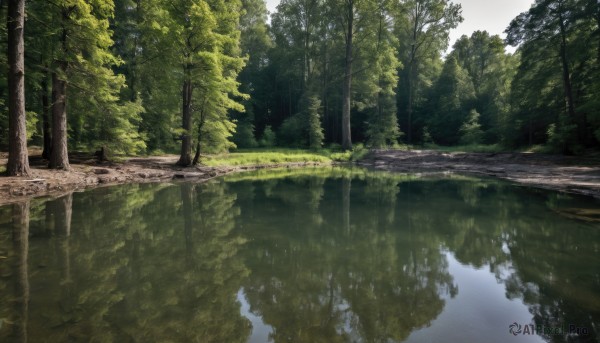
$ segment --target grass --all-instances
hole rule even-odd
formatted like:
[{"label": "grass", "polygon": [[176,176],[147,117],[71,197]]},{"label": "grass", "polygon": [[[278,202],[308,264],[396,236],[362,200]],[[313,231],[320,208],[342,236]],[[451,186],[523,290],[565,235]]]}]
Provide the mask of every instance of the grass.
[{"label": "grass", "polygon": [[240,149],[235,152],[203,156],[201,161],[204,165],[211,166],[236,166],[255,165],[314,162],[315,163],[328,164],[334,161],[341,162],[355,161],[364,157],[369,152],[363,145],[357,144],[352,151],[343,152],[338,148],[313,150],[299,149],[273,148],[247,149]]},{"label": "grass", "polygon": [[275,149],[268,149],[238,150],[237,152],[213,155],[208,155],[202,158],[202,164],[209,166],[234,166],[272,164],[292,163],[313,162],[326,164],[332,162],[332,160],[325,151],[315,151],[295,149]]}]

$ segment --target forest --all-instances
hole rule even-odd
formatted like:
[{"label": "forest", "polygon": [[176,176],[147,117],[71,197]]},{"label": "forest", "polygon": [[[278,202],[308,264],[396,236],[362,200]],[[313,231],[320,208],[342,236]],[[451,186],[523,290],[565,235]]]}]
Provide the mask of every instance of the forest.
[{"label": "forest", "polygon": [[[7,24],[0,28],[1,64],[5,70],[0,75],[0,150],[9,150],[8,173],[12,175],[27,173],[27,144],[42,147],[50,168],[69,169],[68,151],[92,151],[104,147],[113,154],[134,155],[177,153],[182,167],[198,163],[200,155],[237,149],[282,147],[351,150],[354,143],[370,148],[428,147],[483,144],[514,150],[535,146],[548,152],[580,155],[600,147],[600,3],[596,0],[536,0],[530,9],[514,18],[506,30],[506,40],[482,30],[461,38],[448,50],[449,32],[463,20],[460,6],[447,0],[282,0],[275,12],[269,15],[264,0],[0,0],[0,15]],[[518,47],[515,53],[507,53],[506,46]]]}]

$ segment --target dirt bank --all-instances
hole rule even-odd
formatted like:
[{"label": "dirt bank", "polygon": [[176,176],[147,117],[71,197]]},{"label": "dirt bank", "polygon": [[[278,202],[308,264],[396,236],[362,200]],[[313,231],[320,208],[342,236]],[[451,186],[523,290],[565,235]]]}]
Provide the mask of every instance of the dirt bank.
[{"label": "dirt bank", "polygon": [[[47,162],[39,156],[30,157],[31,177],[0,177],[0,205],[22,201],[32,197],[48,195],[50,196],[57,195],[72,191],[95,187],[129,183],[168,182],[172,180],[192,180],[200,182],[219,176],[238,171],[280,167],[296,167],[314,165],[316,163],[292,163],[272,165],[262,165],[231,167],[208,167],[204,166],[190,167],[181,167],[175,166],[178,156],[173,155],[167,156],[140,158],[132,158],[118,163],[114,162],[96,163],[92,155],[70,155],[71,171],[60,171],[47,169]],[[6,165],[6,153],[0,156],[0,165]]]},{"label": "dirt bank", "polygon": [[378,169],[401,172],[444,173],[456,173],[484,175],[497,177],[530,186],[560,191],[594,196],[600,199],[600,160],[593,158],[523,153],[448,153],[424,150],[403,151],[389,150],[374,150],[357,164]]}]

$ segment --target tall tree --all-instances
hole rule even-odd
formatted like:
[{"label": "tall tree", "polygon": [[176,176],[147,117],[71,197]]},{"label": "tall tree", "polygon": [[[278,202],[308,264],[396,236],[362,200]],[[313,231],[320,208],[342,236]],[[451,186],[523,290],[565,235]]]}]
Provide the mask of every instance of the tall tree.
[{"label": "tall tree", "polygon": [[352,82],[354,43],[356,12],[356,3],[361,1],[359,0],[344,0],[341,9],[342,26],[344,30],[345,49],[344,70],[344,77],[342,89],[342,149],[347,150],[352,150],[351,127],[351,120],[350,120],[352,100]]},{"label": "tall tree", "polygon": [[504,42],[498,35],[490,36],[487,31],[476,31],[469,37],[463,35],[454,45],[449,57],[455,57],[458,63],[468,74],[472,82],[475,93],[475,99],[472,105],[480,115],[481,130],[485,131],[483,138],[485,143],[490,144],[497,143],[500,138],[502,124],[509,110],[510,83],[513,79],[517,59],[513,56],[505,53]]},{"label": "tall tree", "polygon": [[471,80],[468,74],[458,63],[455,57],[450,56],[445,62],[442,73],[430,92],[428,104],[428,110],[431,114],[427,122],[428,126],[431,130],[431,134],[435,142],[439,144],[450,145],[458,143],[460,138],[460,129],[462,124],[468,120],[468,115],[475,99],[475,91]]},{"label": "tall tree", "polygon": [[[240,17],[240,44],[242,55],[247,57],[246,67],[239,73],[240,90],[244,93],[250,95],[250,99],[244,102],[245,113],[233,113],[232,117],[237,120],[237,129],[234,135],[233,140],[237,147],[251,148],[257,145],[255,134],[256,113],[263,119],[267,116],[266,99],[267,95],[264,89],[265,85],[263,73],[267,65],[268,52],[273,45],[269,35],[267,21],[268,13],[265,2],[261,0],[242,0],[243,11]],[[264,126],[260,127],[263,132]]]},{"label": "tall tree", "polygon": [[9,154],[7,168],[7,174],[10,176],[30,175],[27,146],[25,99],[25,75],[24,52],[24,29],[25,7],[25,0],[8,0],[8,7],[7,25],[8,31],[8,59],[9,69],[8,78],[9,100]]},{"label": "tall tree", "polygon": [[563,150],[568,151],[572,148],[565,142],[574,140],[575,132],[570,129],[575,122],[579,125],[583,123],[577,123],[575,97],[572,82],[572,58],[569,48],[569,40],[574,22],[574,14],[577,8],[575,0],[537,0],[530,10],[521,14],[513,20],[507,30],[507,42],[514,46],[522,44],[522,59],[526,61],[533,56],[538,54],[539,49],[552,51],[560,62],[560,70],[563,88],[565,109],[564,113],[565,117],[561,120],[556,121],[564,139]]},{"label": "tall tree", "polygon": [[[48,166],[58,169],[69,169],[68,148],[69,143],[76,148],[96,148],[104,146],[117,153],[136,153],[146,147],[138,131],[139,114],[141,110],[141,105],[119,97],[121,90],[125,85],[125,79],[120,75],[115,75],[112,68],[122,62],[110,50],[113,43],[109,22],[114,14],[114,0],[61,0],[53,2],[33,2],[30,7],[29,14],[36,26],[36,33],[41,39],[32,39],[29,43],[36,56],[31,62],[33,68],[51,73],[52,93],[52,150]],[[67,118],[67,107],[70,113]]]},{"label": "tall tree", "polygon": [[372,48],[364,49],[363,54],[369,54],[372,58],[365,58],[368,64],[363,80],[370,84],[372,91],[367,93],[369,97],[375,99],[374,103],[368,111],[366,134],[368,144],[372,147],[380,148],[395,145],[401,134],[397,121],[396,90],[398,83],[398,71],[401,66],[395,47],[399,44],[393,34],[393,23],[390,13],[392,1],[386,0],[377,0],[376,20],[373,21],[374,26],[372,42]]},{"label": "tall tree", "polygon": [[401,102],[405,104],[407,142],[412,143],[413,127],[413,117],[416,98],[421,90],[420,76],[423,72],[422,66],[429,59],[436,59],[447,48],[449,31],[457,26],[463,19],[461,15],[461,6],[453,3],[448,0],[406,0],[397,4],[398,9],[396,22],[399,38],[402,45],[400,49],[401,59],[405,69],[404,73],[405,77],[401,87],[405,87],[404,92],[406,99]]},{"label": "tall tree", "polygon": [[[181,91],[181,145],[180,156],[177,165],[188,166],[192,164],[192,143],[195,132],[198,136],[198,151],[202,141],[217,142],[221,149],[231,147],[227,141],[236,125],[227,118],[227,110],[232,109],[243,111],[243,107],[229,96],[245,97],[238,91],[237,75],[244,65],[244,60],[240,57],[239,40],[240,31],[238,27],[241,5],[239,1],[205,0],[179,0],[162,2],[167,14],[163,21],[163,27],[159,27],[157,33],[163,32],[162,47],[172,52],[163,61],[171,68],[179,68]],[[193,125],[194,117],[198,120],[196,126]]]}]

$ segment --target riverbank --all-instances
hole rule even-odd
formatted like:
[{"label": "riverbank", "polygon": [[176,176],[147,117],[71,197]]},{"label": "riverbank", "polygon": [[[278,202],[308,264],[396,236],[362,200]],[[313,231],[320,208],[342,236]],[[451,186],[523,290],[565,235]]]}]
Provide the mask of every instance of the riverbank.
[{"label": "riverbank", "polygon": [[[532,153],[468,153],[421,150],[404,151],[396,150],[374,150],[356,163],[357,165],[387,171],[407,173],[425,173],[429,174],[442,173],[470,174],[496,177],[529,186],[565,192],[592,196],[600,198],[600,160],[596,158],[538,154]],[[45,162],[38,154],[30,158],[32,173],[31,177],[0,177],[0,205],[22,201],[36,196],[57,196],[69,192],[97,187],[131,183],[145,183],[168,182],[172,180],[186,180],[200,182],[231,173],[243,171],[269,168],[317,166],[332,164],[327,160],[266,163],[257,163],[241,165],[224,165],[183,167],[175,166],[178,156],[174,155],[129,158],[119,162],[97,163],[91,155],[74,155],[70,157],[72,170],[68,171],[48,170]],[[6,164],[6,156],[0,156],[0,165]]]},{"label": "riverbank", "polygon": [[356,164],[381,170],[408,173],[446,173],[469,174],[491,176],[529,186],[570,193],[587,195],[600,198],[600,159],[591,157],[552,155],[529,153],[476,153],[446,152],[423,150],[402,151],[394,150],[374,150]]},{"label": "riverbank", "polygon": [[[170,155],[151,157],[142,157],[126,159],[121,162],[111,162],[97,163],[92,156],[86,155],[70,155],[71,170],[67,171],[47,169],[47,162],[39,156],[30,156],[31,173],[30,177],[0,177],[0,205],[18,202],[34,197],[43,196],[58,196],[65,193],[97,187],[131,183],[145,183],[168,182],[172,180],[188,180],[196,182],[202,182],[220,176],[235,172],[269,168],[314,166],[319,165],[326,165],[330,163],[309,161],[227,166],[203,166],[185,167],[175,166],[179,156]],[[0,156],[0,165],[5,165],[7,156]]]}]

